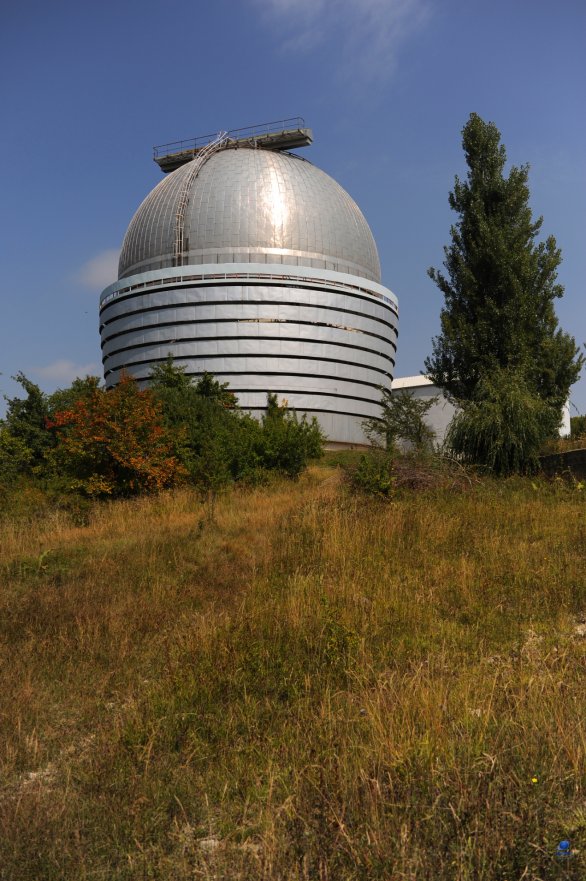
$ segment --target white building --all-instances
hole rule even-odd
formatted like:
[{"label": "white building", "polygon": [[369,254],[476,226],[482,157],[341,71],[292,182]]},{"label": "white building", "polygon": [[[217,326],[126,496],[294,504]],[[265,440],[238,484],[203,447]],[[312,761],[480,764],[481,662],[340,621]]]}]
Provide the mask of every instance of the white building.
[{"label": "white building", "polygon": [[[430,409],[426,415],[425,420],[435,433],[436,443],[440,443],[444,440],[449,424],[456,411],[456,407],[448,401],[441,389],[436,386],[427,376],[420,375],[416,376],[395,378],[392,383],[392,391],[407,390],[416,398],[423,399],[428,399],[438,396],[438,401]],[[568,437],[570,433],[570,406],[568,401],[563,409],[562,422],[560,429],[560,437]]]}]

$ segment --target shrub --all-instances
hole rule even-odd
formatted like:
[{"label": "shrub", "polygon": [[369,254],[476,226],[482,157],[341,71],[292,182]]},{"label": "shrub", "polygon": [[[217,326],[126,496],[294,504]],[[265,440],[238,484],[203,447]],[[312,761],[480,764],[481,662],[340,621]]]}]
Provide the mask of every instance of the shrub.
[{"label": "shrub", "polygon": [[0,427],[0,485],[8,487],[14,484],[21,474],[26,474],[30,469],[34,454],[23,438],[14,435],[5,427]]},{"label": "shrub", "polygon": [[7,412],[2,428],[2,452],[0,452],[0,471],[8,478],[17,474],[29,475],[40,471],[44,468],[46,456],[55,443],[54,437],[47,429],[46,421],[49,414],[49,403],[47,395],[21,372],[12,378],[19,383],[27,394],[24,398],[5,398],[7,402]]},{"label": "shrub", "polygon": [[424,420],[425,415],[438,400],[437,396],[427,399],[416,398],[413,393],[405,389],[394,392],[385,387],[381,387],[382,396],[379,405],[381,409],[381,417],[364,420],[362,424],[366,435],[373,446],[391,451],[396,447],[398,441],[403,441],[413,450],[418,453],[432,450],[435,434]]},{"label": "shrub", "polygon": [[174,454],[177,442],[163,423],[161,406],[150,391],[140,391],[134,379],[124,374],[118,385],[109,391],[95,387],[84,396],[74,401],[71,408],[56,412],[48,424],[56,432],[58,443],[51,457],[56,473],[66,478],[68,489],[78,490],[89,496],[129,496],[174,485],[185,475],[185,470]]},{"label": "shrub", "polygon": [[578,415],[580,416],[571,417],[570,421],[571,429],[571,440],[586,438],[586,415]]},{"label": "shrub", "polygon": [[323,436],[316,420],[300,419],[285,406],[279,406],[276,395],[268,395],[266,412],[260,423],[238,408],[236,396],[229,391],[227,383],[222,384],[206,373],[194,384],[183,369],[169,360],[152,371],[151,389],[160,401],[165,420],[173,431],[182,428],[184,433],[176,452],[189,474],[191,482],[210,498],[232,482],[262,483],[268,472],[277,472],[296,479],[311,459],[322,455]]},{"label": "shrub", "polygon": [[267,408],[261,424],[260,449],[260,456],[263,466],[270,470],[275,470],[293,479],[297,478],[312,458],[322,457],[324,437],[315,417],[308,421],[305,415],[299,420],[295,412],[289,411],[286,405],[279,405],[275,394],[268,393],[267,398]]},{"label": "shrub", "polygon": [[389,453],[378,450],[361,455],[357,465],[346,470],[348,480],[353,490],[381,498],[388,499],[393,493],[395,484],[393,458]]},{"label": "shrub", "polygon": [[479,382],[476,399],[468,402],[460,402],[461,410],[456,413],[448,430],[446,444],[462,462],[482,466],[492,473],[505,476],[515,473],[531,473],[538,469],[538,455],[543,442],[555,430],[557,415],[543,400],[531,393],[521,372],[509,369],[501,369]]}]

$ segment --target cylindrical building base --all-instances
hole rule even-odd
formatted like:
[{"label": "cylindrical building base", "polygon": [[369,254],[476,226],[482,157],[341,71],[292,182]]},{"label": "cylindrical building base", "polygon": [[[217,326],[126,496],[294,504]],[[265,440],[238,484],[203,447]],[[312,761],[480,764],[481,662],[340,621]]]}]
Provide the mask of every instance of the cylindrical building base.
[{"label": "cylindrical building base", "polygon": [[315,415],[329,440],[344,445],[367,444],[361,421],[380,414],[381,387],[391,387],[395,359],[398,316],[396,299],[389,289],[365,278],[332,271],[280,265],[230,263],[223,265],[200,265],[154,270],[124,278],[107,288],[101,297],[100,322],[105,380],[108,387],[116,384],[123,369],[147,385],[153,367],[171,356],[193,378],[208,372],[221,382],[228,382],[242,408],[260,417],[266,406],[267,393],[273,393],[299,414]]}]

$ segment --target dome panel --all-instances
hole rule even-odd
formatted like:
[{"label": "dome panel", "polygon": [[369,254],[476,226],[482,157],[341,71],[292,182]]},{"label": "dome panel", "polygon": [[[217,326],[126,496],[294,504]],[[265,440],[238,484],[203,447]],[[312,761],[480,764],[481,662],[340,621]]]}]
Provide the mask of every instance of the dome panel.
[{"label": "dome panel", "polygon": [[[191,183],[185,212],[183,264],[266,262],[325,268],[360,276],[380,282],[380,266],[375,242],[362,212],[344,189],[323,171],[297,156],[265,150],[241,148],[221,150],[211,156]],[[187,163],[164,178],[144,200],[131,222],[124,240],[119,266],[119,278],[154,269],[174,266],[173,258],[176,218],[182,192],[190,176],[191,163]]]}]

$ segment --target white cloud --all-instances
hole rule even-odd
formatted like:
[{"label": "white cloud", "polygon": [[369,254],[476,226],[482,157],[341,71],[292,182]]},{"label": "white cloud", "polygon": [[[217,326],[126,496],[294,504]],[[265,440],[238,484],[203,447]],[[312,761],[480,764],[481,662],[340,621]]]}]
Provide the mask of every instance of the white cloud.
[{"label": "white cloud", "polygon": [[430,0],[252,0],[263,12],[268,25],[283,36],[282,43],[283,48],[296,51],[312,49],[328,40],[335,42],[339,49],[340,69],[346,72],[349,78],[386,79],[396,66],[399,49],[409,36],[427,23],[431,13]]},{"label": "white cloud", "polygon": [[76,364],[72,361],[67,359],[59,359],[44,367],[34,368],[30,371],[46,380],[54,382],[60,382],[71,383],[76,377],[84,377],[87,375],[101,375],[101,370],[97,363],[80,364]]},{"label": "white cloud", "polygon": [[120,251],[119,249],[106,249],[84,263],[75,276],[75,281],[92,290],[101,290],[116,280],[118,276],[118,262]]}]

